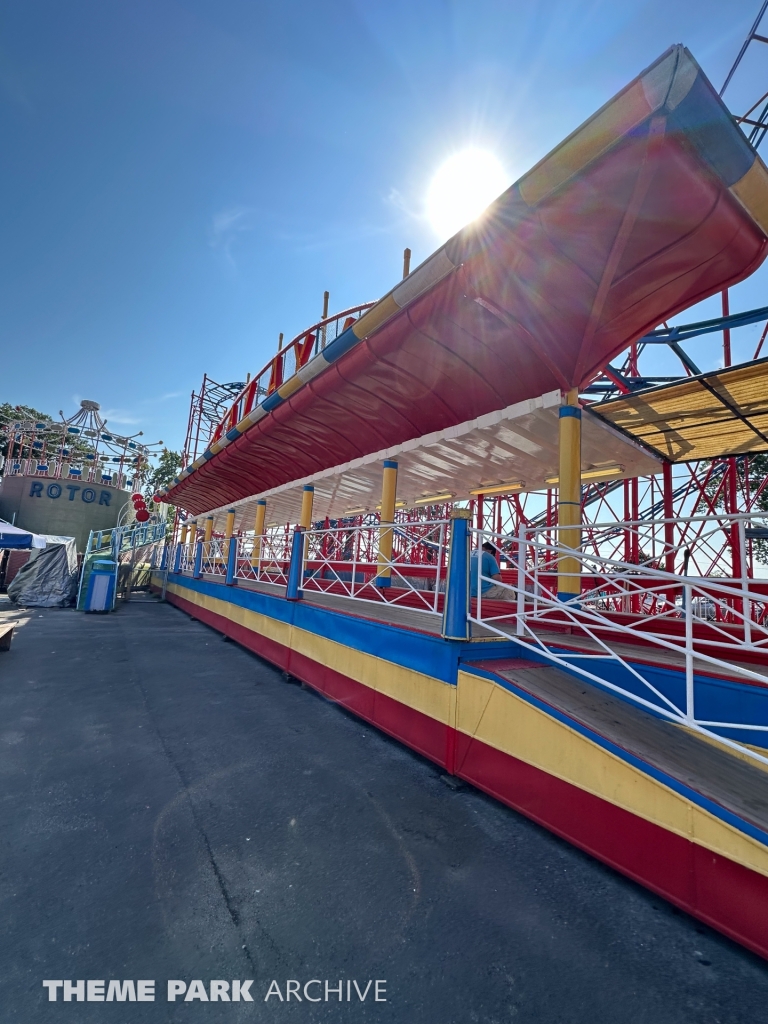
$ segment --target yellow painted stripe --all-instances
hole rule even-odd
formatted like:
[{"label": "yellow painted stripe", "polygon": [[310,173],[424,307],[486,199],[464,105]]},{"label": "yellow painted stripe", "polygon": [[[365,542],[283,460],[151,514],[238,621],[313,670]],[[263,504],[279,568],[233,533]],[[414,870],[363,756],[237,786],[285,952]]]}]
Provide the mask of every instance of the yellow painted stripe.
[{"label": "yellow painted stripe", "polygon": [[310,659],[393,699],[446,725],[454,726],[456,688],[448,683],[355,649],[248,609],[175,584],[169,584],[168,590],[189,602],[221,616],[303,655]]},{"label": "yellow painted stripe", "polygon": [[534,206],[550,193],[615,144],[620,138],[650,115],[652,110],[640,80],[608,104],[564,141],[529,172],[520,182],[519,189],[523,199],[530,206]]},{"label": "yellow painted stripe", "polygon": [[240,606],[170,583],[167,590],[192,603],[219,615],[393,699],[486,744],[759,873],[768,876],[768,849],[669,787],[493,681],[464,671],[459,672],[457,687]]},{"label": "yellow painted stripe", "polygon": [[292,377],[277,389],[281,398],[286,399],[302,386],[303,381],[295,373]]},{"label": "yellow painted stripe", "polygon": [[763,231],[768,235],[768,170],[758,155],[751,167],[743,177],[731,186],[731,190]]},{"label": "yellow painted stripe", "polygon": [[459,731],[638,816],[762,874],[768,876],[768,848],[563,723],[489,679],[461,671],[458,676],[457,727]]},{"label": "yellow painted stripe", "polygon": [[371,309],[352,325],[353,332],[358,338],[362,339],[368,336],[386,320],[400,310],[400,308],[391,294],[386,296]]}]

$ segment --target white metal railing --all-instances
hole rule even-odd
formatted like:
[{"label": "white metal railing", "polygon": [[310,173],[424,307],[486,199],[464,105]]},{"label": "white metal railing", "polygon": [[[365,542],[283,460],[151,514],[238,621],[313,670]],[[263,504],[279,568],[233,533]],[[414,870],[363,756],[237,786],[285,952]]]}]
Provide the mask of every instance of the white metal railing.
[{"label": "white metal railing", "polygon": [[[441,595],[445,590],[447,558],[447,520],[410,523],[345,526],[308,530],[305,535],[303,590],[334,594],[354,600],[407,606],[418,611],[439,614]],[[392,539],[392,558],[384,558],[379,550],[382,533],[389,531]]]},{"label": "white metal railing", "polygon": [[[724,561],[737,570],[736,575],[748,575],[750,536],[755,528],[766,532],[768,516],[759,512],[731,514],[722,512],[712,515],[588,523],[582,527],[582,552],[588,552],[638,565],[647,565],[695,576],[721,575]],[[546,543],[556,540],[556,527],[536,528],[535,538]]]},{"label": "white metal railing", "polygon": [[142,524],[135,523],[115,527],[109,530],[91,531],[86,546],[84,558],[97,554],[114,558],[121,553],[165,541],[166,531],[166,524],[164,520]]},{"label": "white metal railing", "polygon": [[[768,686],[768,674],[738,659],[768,651],[768,632],[754,621],[754,605],[765,606],[764,584],[746,577],[737,580],[681,576],[646,564],[641,566],[585,551],[576,552],[536,539],[537,530],[528,532],[522,525],[516,539],[486,531],[471,530],[475,547],[487,541],[514,556],[513,580],[492,579],[479,572],[480,586],[469,618],[495,634],[533,645],[539,655],[569,671],[577,673],[666,718],[706,733],[767,763],[768,759],[711,730],[716,729],[762,733],[768,732],[768,723],[703,719],[696,714],[695,664],[710,674]],[[574,558],[578,565],[581,594],[565,603],[557,595],[557,559],[562,553]],[[655,683],[652,668],[639,662],[651,646],[667,668],[678,669],[682,686],[672,685],[666,693]],[[713,603],[727,607],[727,621],[718,622],[710,615]],[[499,587],[498,598],[483,597],[482,584]],[[562,650],[581,641],[581,651]],[[606,677],[611,674],[623,680],[622,685]]]},{"label": "white metal railing", "polygon": [[[195,556],[195,544],[191,542],[177,545],[180,549],[179,563],[178,565],[180,573],[192,573],[194,568]],[[175,550],[174,553],[174,560],[170,563],[175,566]]]},{"label": "white metal railing", "polygon": [[290,539],[284,530],[265,533],[260,536],[251,535],[240,539],[239,555],[235,575],[235,580],[240,580],[286,586],[290,559]]},{"label": "white metal railing", "polygon": [[[720,635],[710,643],[736,643],[738,634],[742,633],[742,642],[751,645],[757,627],[768,626],[768,579],[753,578],[748,572],[747,546],[754,533],[767,532],[765,516],[752,514],[723,515],[651,521],[630,521],[619,528],[629,536],[626,545],[641,556],[630,560],[615,553],[616,523],[596,524],[585,529],[581,549],[582,585],[582,604],[592,602],[600,611],[644,615],[647,625],[682,618],[684,608],[682,584],[686,579],[697,588],[693,598],[693,619],[707,620]],[[551,584],[557,571],[557,551],[551,528],[526,531],[527,548],[526,565],[534,577],[533,593]],[[698,565],[707,564],[719,553],[724,537],[734,536],[739,572],[734,576],[712,576],[695,572]],[[657,536],[670,525],[683,537],[682,543],[657,546],[655,551],[642,542],[649,534]],[[603,566],[608,567],[609,578],[604,577]],[[676,587],[669,587],[670,578],[674,579]]]},{"label": "white metal railing", "polygon": [[226,546],[227,542],[219,538],[213,538],[209,541],[203,541],[202,544],[200,571],[202,575],[226,576],[226,557],[227,553]]}]

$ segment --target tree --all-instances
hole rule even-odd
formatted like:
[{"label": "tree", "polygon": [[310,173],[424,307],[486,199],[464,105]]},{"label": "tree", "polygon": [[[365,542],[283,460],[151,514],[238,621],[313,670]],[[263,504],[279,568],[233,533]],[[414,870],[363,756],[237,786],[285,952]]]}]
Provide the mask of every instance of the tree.
[{"label": "tree", "polygon": [[35,420],[48,423],[52,421],[51,417],[31,407],[22,405],[14,406],[7,402],[2,402],[0,406],[0,455],[7,457],[8,453],[8,435],[7,430],[9,424],[18,420]]},{"label": "tree", "polygon": [[[62,422],[55,419],[47,413],[43,413],[30,406],[20,405],[15,406],[8,402],[1,402],[0,407],[0,455],[7,457],[9,445],[9,426],[18,421],[35,421],[42,424],[51,425]],[[53,435],[56,451],[62,442],[70,451],[69,459],[76,462],[85,459],[93,449],[92,445],[84,438],[65,434],[48,435],[49,439]],[[52,456],[49,450],[49,458]]]},{"label": "tree", "polygon": [[145,499],[151,499],[158,490],[166,488],[170,486],[181,467],[181,457],[180,453],[164,448],[159,455],[157,465],[152,469],[145,486]]}]

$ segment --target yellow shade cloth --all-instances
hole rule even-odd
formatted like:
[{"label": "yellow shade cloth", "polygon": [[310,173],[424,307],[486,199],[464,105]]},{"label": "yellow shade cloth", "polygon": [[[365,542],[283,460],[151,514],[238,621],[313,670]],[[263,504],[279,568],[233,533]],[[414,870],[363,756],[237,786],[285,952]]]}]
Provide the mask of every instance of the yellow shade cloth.
[{"label": "yellow shade cloth", "polygon": [[590,406],[591,411],[670,461],[675,463],[768,451],[768,359],[761,359],[626,396]]}]

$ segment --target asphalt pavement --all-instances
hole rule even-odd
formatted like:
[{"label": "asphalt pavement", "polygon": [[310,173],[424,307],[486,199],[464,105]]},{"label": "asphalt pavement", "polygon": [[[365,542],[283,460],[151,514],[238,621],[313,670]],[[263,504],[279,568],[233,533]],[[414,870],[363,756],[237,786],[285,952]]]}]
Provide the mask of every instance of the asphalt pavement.
[{"label": "asphalt pavement", "polygon": [[[9,654],[0,653],[0,1022],[136,1024],[159,1021],[398,1022],[405,1024],[615,1024],[751,1024],[764,1019],[768,1002],[768,964],[472,788],[451,789],[433,765],[171,606],[141,598],[104,617],[64,610],[26,611]],[[130,1001],[130,994],[153,991],[138,981],[154,981],[154,1001]],[[168,981],[178,982],[175,1002],[167,999]]]}]

